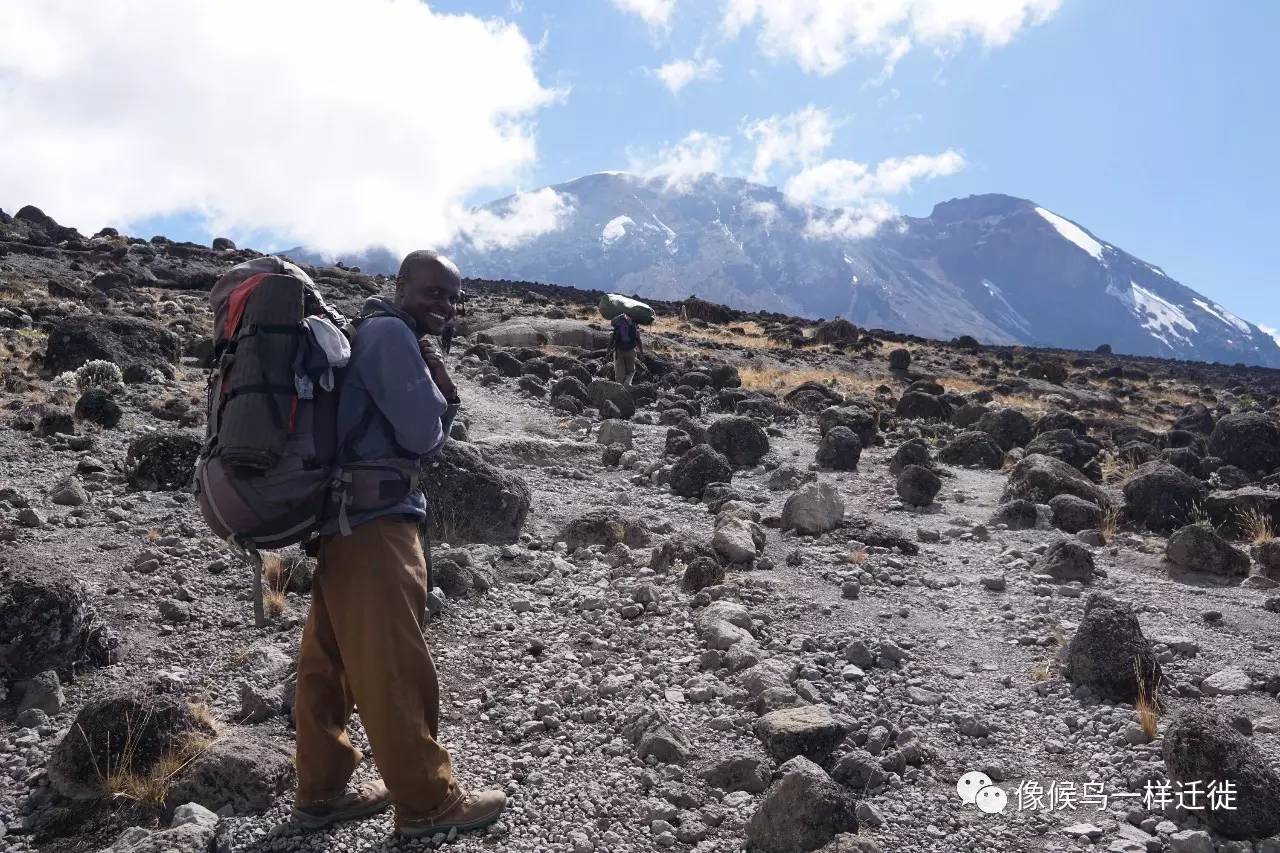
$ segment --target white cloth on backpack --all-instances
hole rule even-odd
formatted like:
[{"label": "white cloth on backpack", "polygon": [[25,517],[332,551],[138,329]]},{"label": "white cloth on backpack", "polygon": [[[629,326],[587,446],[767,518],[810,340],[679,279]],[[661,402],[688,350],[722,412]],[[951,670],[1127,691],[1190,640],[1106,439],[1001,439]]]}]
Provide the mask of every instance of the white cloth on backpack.
[{"label": "white cloth on backpack", "polygon": [[312,399],[314,395],[314,386],[317,382],[324,391],[332,391],[334,387],[334,370],[346,366],[350,359],[351,351],[350,341],[336,325],[327,318],[318,316],[309,316],[302,321],[307,333],[303,339],[304,345],[300,350],[295,370],[295,387],[301,399]]}]

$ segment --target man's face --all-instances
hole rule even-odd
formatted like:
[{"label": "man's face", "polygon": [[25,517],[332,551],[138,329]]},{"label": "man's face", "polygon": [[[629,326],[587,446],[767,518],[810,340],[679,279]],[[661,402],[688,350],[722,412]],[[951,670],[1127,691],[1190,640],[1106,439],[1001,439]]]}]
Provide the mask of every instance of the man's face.
[{"label": "man's face", "polygon": [[413,318],[422,333],[432,325],[429,321],[429,315],[436,314],[448,321],[454,318],[457,312],[457,304],[461,288],[461,280],[447,270],[417,268],[403,282],[400,293],[399,307]]}]

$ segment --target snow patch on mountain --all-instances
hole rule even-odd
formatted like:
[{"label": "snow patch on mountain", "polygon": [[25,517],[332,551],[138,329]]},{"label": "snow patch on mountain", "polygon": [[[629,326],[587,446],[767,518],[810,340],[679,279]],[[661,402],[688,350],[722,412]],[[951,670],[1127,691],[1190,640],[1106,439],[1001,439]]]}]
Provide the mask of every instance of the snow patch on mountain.
[{"label": "snow patch on mountain", "polygon": [[1220,320],[1224,323],[1233,326],[1246,335],[1252,335],[1252,329],[1248,323],[1216,303],[1211,304],[1199,299],[1193,299],[1193,303],[1206,312]]},{"label": "snow patch on mountain", "polygon": [[625,215],[621,215],[610,220],[603,228],[601,234],[601,240],[604,245],[610,245],[625,236],[627,226],[635,224],[631,217]]},{"label": "snow patch on mountain", "polygon": [[1000,307],[1000,313],[999,318],[1014,326],[1021,332],[1026,333],[1030,331],[1030,324],[1018,311],[1011,306],[998,286],[987,279],[983,279],[982,284]]},{"label": "snow patch on mountain", "polygon": [[1135,314],[1145,328],[1151,332],[1152,336],[1168,344],[1170,343],[1164,335],[1171,335],[1186,343],[1190,340],[1179,329],[1197,333],[1198,329],[1186,316],[1182,309],[1151,291],[1142,287],[1135,282],[1130,282]]},{"label": "snow patch on mountain", "polygon": [[1060,235],[1099,261],[1103,260],[1103,245],[1089,235],[1077,225],[1041,207],[1036,206],[1035,211],[1055,228]]}]

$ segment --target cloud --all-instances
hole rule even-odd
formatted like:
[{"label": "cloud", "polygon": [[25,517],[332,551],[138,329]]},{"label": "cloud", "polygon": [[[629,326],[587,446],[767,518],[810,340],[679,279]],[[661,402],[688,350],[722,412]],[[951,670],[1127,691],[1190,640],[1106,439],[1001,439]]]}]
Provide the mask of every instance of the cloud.
[{"label": "cloud", "polygon": [[872,170],[865,164],[845,159],[831,159],[799,172],[786,182],[784,193],[795,201],[833,208],[864,204],[868,198],[896,195],[908,190],[914,181],[954,174],[965,167],[965,160],[959,153],[949,150],[936,156],[919,154],[901,158],[889,158],[882,161]]},{"label": "cloud", "polygon": [[811,216],[805,225],[805,237],[818,240],[831,239],[862,239],[874,235],[884,223],[898,216],[896,209],[883,199],[870,199],[855,207],[831,212],[826,215]]},{"label": "cloud", "polygon": [[[538,81],[535,50],[516,26],[497,20],[437,13],[417,0],[219,0],[135,0],[129,3],[44,0],[0,6],[0,125],[6,128],[0,183],[10,204],[33,203],[82,230],[128,225],[151,217],[194,212],[211,231],[232,235],[266,232],[334,254],[381,243],[397,250],[444,244],[465,227],[507,236],[530,232],[512,221],[503,226],[467,215],[467,201],[477,192],[517,182],[536,159],[533,116],[560,96]],[[552,205],[542,197],[517,203],[511,214],[531,213],[530,223],[549,224]]]},{"label": "cloud", "polygon": [[479,209],[463,212],[458,216],[461,221],[460,236],[474,248],[483,251],[493,248],[511,248],[532,238],[561,228],[574,209],[573,198],[546,187],[539,190],[516,194],[505,206],[500,214],[488,209]]},{"label": "cloud", "polygon": [[806,228],[807,235],[817,239],[846,237],[855,239],[870,236],[885,222],[897,216],[897,210],[888,202],[889,197],[909,191],[914,181],[951,175],[963,169],[967,163],[959,153],[949,150],[939,155],[914,155],[883,160],[872,169],[865,164],[845,159],[831,159],[797,173],[785,184],[784,193],[796,203],[835,210],[827,215],[815,212]]},{"label": "cloud", "polygon": [[717,75],[721,67],[720,63],[712,57],[704,60],[698,59],[689,59],[677,60],[663,65],[653,70],[653,74],[674,94],[678,94],[684,87],[697,80],[713,78]]},{"label": "cloud", "polygon": [[636,15],[646,22],[650,27],[665,29],[669,27],[671,16],[677,0],[612,0],[614,6],[623,11]]},{"label": "cloud", "polygon": [[628,151],[629,170],[650,177],[664,177],[668,185],[675,187],[686,186],[700,174],[721,172],[729,149],[729,137],[711,135],[701,131],[692,131],[678,142],[664,147],[653,153]]},{"label": "cloud", "polygon": [[873,82],[887,81],[897,63],[916,43],[943,49],[974,39],[988,47],[1004,46],[1021,31],[1052,18],[1063,0],[727,0],[722,25],[727,35],[734,38],[750,27],[758,27],[758,45],[767,56],[792,58],[806,72],[828,75],[840,70],[855,55],[866,54],[885,58],[881,74]]},{"label": "cloud", "polygon": [[759,183],[767,183],[770,170],[775,166],[807,165],[819,157],[831,145],[834,126],[828,111],[811,106],[787,115],[777,115],[744,124],[742,131],[744,136],[755,144],[755,151],[749,179]]}]

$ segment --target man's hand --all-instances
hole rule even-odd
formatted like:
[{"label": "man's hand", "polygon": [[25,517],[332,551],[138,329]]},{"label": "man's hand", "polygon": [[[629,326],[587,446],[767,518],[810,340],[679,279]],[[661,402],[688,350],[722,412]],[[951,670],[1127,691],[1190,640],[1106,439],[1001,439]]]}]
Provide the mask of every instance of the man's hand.
[{"label": "man's hand", "polygon": [[457,388],[451,378],[443,361],[437,360],[427,361],[428,371],[447,403],[455,404],[460,402]]}]

